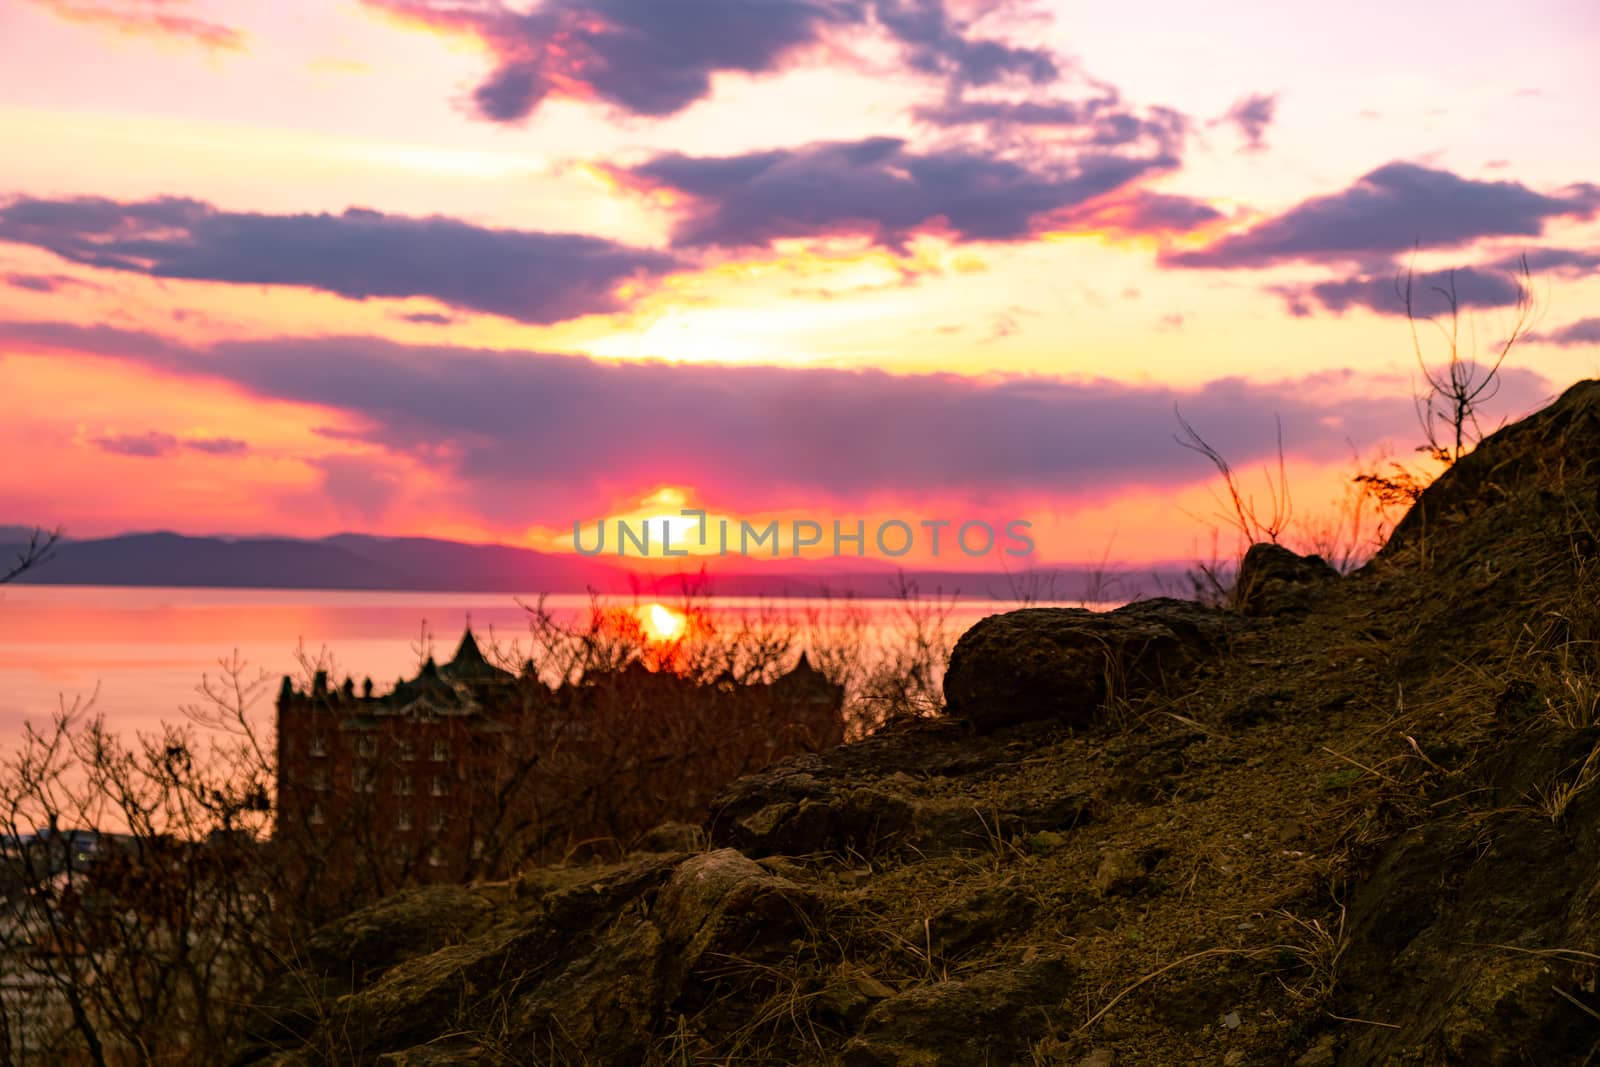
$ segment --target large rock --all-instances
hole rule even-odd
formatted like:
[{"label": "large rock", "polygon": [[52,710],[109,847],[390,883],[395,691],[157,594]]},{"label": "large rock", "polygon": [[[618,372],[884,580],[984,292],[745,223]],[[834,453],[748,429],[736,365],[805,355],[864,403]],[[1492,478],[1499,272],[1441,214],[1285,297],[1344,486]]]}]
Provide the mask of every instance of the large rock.
[{"label": "large rock", "polygon": [[653,917],[671,951],[673,979],[680,982],[708,956],[722,959],[747,955],[800,934],[822,912],[823,902],[816,892],[772,873],[733,849],[720,849],[691,857],[681,864],[657,897]]},{"label": "large rock", "polygon": [[320,928],[306,946],[296,972],[279,975],[260,992],[247,1017],[247,1032],[235,1062],[277,1064],[272,1052],[307,1038],[337,1003],[409,962],[451,949],[483,933],[493,923],[498,893],[485,887],[433,886],[405,890]]},{"label": "large rock", "polygon": [[1073,725],[1087,725],[1097,719],[1110,696],[1132,698],[1219,651],[1239,622],[1238,616],[1189,601],[1159,598],[1137,602],[1107,613],[1071,608],[1033,608],[987,617],[965,633],[954,648],[945,681],[946,712],[984,730],[1036,719],[1057,719]]},{"label": "large rock", "polygon": [[1300,556],[1281,545],[1264,542],[1252,545],[1242,561],[1234,591],[1234,605],[1246,615],[1266,616],[1308,611],[1317,592],[1330,581],[1338,578],[1338,572],[1319,555]]},{"label": "large rock", "polygon": [[845,1044],[840,1062],[846,1067],[901,1067],[905,1065],[964,1067],[971,1064],[1029,1062],[1028,1045],[1047,1030],[1052,1018],[1061,1012],[1062,1000],[1072,988],[1071,971],[1061,958],[1047,957],[1017,967],[989,970],[965,979],[939,982],[914,988],[878,1003],[866,1016],[860,1034]]}]

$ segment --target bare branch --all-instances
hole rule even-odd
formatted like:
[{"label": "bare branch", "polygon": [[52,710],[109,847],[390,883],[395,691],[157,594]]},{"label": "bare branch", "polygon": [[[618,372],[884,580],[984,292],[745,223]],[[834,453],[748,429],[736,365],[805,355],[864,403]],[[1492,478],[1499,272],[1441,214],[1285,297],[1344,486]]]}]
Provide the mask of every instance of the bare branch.
[{"label": "bare branch", "polygon": [[50,532],[37,527],[30,533],[29,542],[18,554],[15,562],[6,573],[0,576],[0,584],[5,584],[15,579],[27,571],[48,561],[53,557],[64,531],[58,527]]}]

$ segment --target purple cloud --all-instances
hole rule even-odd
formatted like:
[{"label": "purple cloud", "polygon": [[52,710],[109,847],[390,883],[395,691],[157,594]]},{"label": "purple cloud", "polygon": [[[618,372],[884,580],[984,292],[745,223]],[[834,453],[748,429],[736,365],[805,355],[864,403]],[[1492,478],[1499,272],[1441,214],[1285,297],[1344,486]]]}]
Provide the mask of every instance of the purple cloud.
[{"label": "purple cloud", "polygon": [[[1419,319],[1440,317],[1451,313],[1450,294],[1454,295],[1456,309],[1514,307],[1528,294],[1512,274],[1469,268],[1418,274],[1410,280],[1411,311]],[[1307,285],[1278,287],[1277,291],[1287,300],[1291,314],[1301,317],[1309,313],[1308,301],[1313,300],[1327,310],[1340,315],[1353,308],[1361,308],[1385,315],[1405,316],[1407,312],[1405,271],[1359,275],[1351,278]]]},{"label": "purple cloud", "polygon": [[179,450],[179,441],[174,435],[154,431],[137,434],[118,434],[95,437],[91,441],[103,451],[119,455],[144,458],[157,458],[169,455]]},{"label": "purple cloud", "polygon": [[450,325],[456,321],[453,317],[435,312],[404,313],[397,316],[399,320],[415,324],[436,325]]},{"label": "purple cloud", "polygon": [[[1177,166],[1175,158],[1160,151],[1141,157],[1092,150],[1060,165],[1032,164],[958,148],[918,152],[898,138],[881,137],[849,142],[829,142],[722,157],[697,157],[673,153],[613,173],[623,182],[645,190],[670,190],[688,201],[673,230],[674,247],[760,247],[778,239],[835,235],[866,235],[882,246],[898,248],[917,232],[944,232],[961,241],[1017,241],[1095,207],[1097,199],[1130,190],[1139,179]],[[1171,221],[1180,202],[1187,220],[1216,215],[1196,202],[1165,197],[1145,201]]]},{"label": "purple cloud", "polygon": [[1600,251],[1545,247],[1533,249],[1514,256],[1509,256],[1494,264],[1498,269],[1511,272],[1520,272],[1524,258],[1530,273],[1537,275],[1546,273],[1573,279],[1585,278],[1600,269]]},{"label": "purple cloud", "polygon": [[505,124],[526,119],[550,98],[596,99],[633,115],[657,117],[675,114],[710,95],[713,76],[723,72],[761,74],[778,72],[829,40],[873,30],[885,33],[899,45],[907,69],[947,79],[951,85],[986,85],[1013,78],[1041,84],[1058,76],[1059,63],[1048,51],[975,36],[950,15],[943,0],[674,0],[670,3],[635,0],[547,0],[529,12],[517,11],[500,0],[464,4],[449,0],[365,0],[368,5],[417,24],[478,39],[493,57],[494,69],[473,92],[473,105],[480,117]]},{"label": "purple cloud", "polygon": [[172,455],[181,450],[186,449],[217,456],[245,455],[250,448],[246,442],[233,438],[195,438],[181,439],[171,434],[156,430],[134,434],[110,434],[91,438],[91,442],[103,451],[113,454],[141,458],[160,458]]},{"label": "purple cloud", "polygon": [[1162,261],[1169,266],[1228,269],[1264,267],[1287,261],[1364,263],[1411,249],[1456,247],[1491,236],[1539,236],[1552,218],[1591,218],[1600,208],[1600,185],[1575,185],[1557,195],[1540,194],[1515,181],[1482,182],[1414,164],[1397,162],[1373,170],[1344,192],[1310,199],[1241,233],[1222,238],[1207,248],[1167,254]]},{"label": "purple cloud", "polygon": [[171,198],[125,203],[102,198],[46,199],[15,198],[0,206],[0,240],[43,248],[72,263],[163,278],[309,287],[352,299],[425,296],[456,308],[499,315],[524,322],[546,324],[621,308],[616,289],[624,282],[658,276],[680,265],[669,255],[583,235],[487,228],[440,216],[413,218],[352,207],[341,214],[274,215],[224,212],[194,199]]},{"label": "purple cloud", "polygon": [[1243,137],[1247,151],[1259,151],[1265,148],[1265,133],[1275,117],[1277,102],[1277,94],[1254,94],[1241,98],[1217,121],[1233,126]]},{"label": "purple cloud", "polygon": [[908,67],[918,72],[946,77],[953,87],[988,86],[1011,78],[1035,84],[1044,84],[1057,79],[1062,69],[1056,57],[1046,49],[1013,46],[993,39],[974,38],[950,16],[944,0],[876,0],[864,9],[856,5],[856,10],[869,10],[880,25],[903,46]]},{"label": "purple cloud", "polygon": [[249,450],[248,444],[241,439],[222,437],[224,438],[192,438],[183,442],[185,448],[216,456],[232,456],[246,454]]},{"label": "purple cloud", "polygon": [[1082,100],[1051,99],[1019,101],[972,99],[962,94],[949,94],[941,103],[914,107],[911,114],[920,122],[943,128],[983,127],[991,144],[1007,144],[1023,139],[1036,145],[1063,145],[1078,149],[1144,147],[1149,153],[1175,159],[1180,155],[1193,124],[1187,115],[1170,108],[1155,106],[1139,111],[1123,104],[1115,91],[1099,87],[1100,95]]},{"label": "purple cloud", "polygon": [[41,274],[14,272],[0,275],[0,281],[13,288],[36,293],[51,294],[74,288],[98,289],[92,283],[63,274]]},{"label": "purple cloud", "polygon": [[978,100],[959,98],[948,99],[936,104],[915,106],[912,110],[913,117],[923,122],[939,126],[981,125],[995,127],[1020,126],[1043,127],[1076,127],[1090,125],[1103,113],[1116,111],[1118,102],[1114,94],[1084,101],[1064,100],[1018,101]]},{"label": "purple cloud", "polygon": [[1530,335],[1528,341],[1566,347],[1584,345],[1600,345],[1600,317],[1588,317],[1574,322],[1550,332]]},{"label": "purple cloud", "polygon": [[[479,511],[505,520],[558,520],[644,484],[689,483],[721,499],[762,507],[790,497],[858,499],[877,494],[1036,491],[1077,494],[1113,493],[1134,485],[1181,486],[1210,476],[1171,441],[1174,404],[1238,464],[1264,459],[1273,446],[1272,416],[1281,416],[1292,456],[1334,462],[1348,456],[1349,443],[1415,437],[1415,413],[1406,381],[1375,385],[1346,372],[1260,383],[1225,377],[1194,388],[1032,377],[980,381],[949,374],[893,375],[875,371],[654,363],[609,363],[565,355],[398,344],[366,337],[290,338],[189,347],[143,334],[54,323],[4,323],[0,340],[13,347],[92,353],[176,374],[228,382],[258,397],[319,405],[342,412],[356,427],[337,436],[417,460],[449,474]],[[1496,406],[1509,412],[1541,401],[1549,384],[1532,372],[1509,367]]]}]

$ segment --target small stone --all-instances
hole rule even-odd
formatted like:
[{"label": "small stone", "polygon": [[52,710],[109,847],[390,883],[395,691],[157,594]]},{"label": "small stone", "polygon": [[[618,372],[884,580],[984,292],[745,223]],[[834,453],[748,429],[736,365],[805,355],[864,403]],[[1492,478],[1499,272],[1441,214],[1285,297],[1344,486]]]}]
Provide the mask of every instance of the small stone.
[{"label": "small stone", "polygon": [[1115,1061],[1113,1049],[1105,1048],[1099,1048],[1090,1051],[1084,1058],[1079,1061],[1078,1067],[1112,1067]]},{"label": "small stone", "polygon": [[1130,891],[1143,876],[1143,869],[1134,854],[1126,849],[1107,850],[1103,855],[1094,877],[1094,884],[1103,896]]},{"label": "small stone", "polygon": [[1224,1016],[1223,1021],[1224,1026],[1230,1030],[1237,1030],[1242,1024],[1242,1020],[1237,1012],[1229,1012]]},{"label": "small stone", "polygon": [[855,980],[855,986],[862,995],[872,999],[885,999],[895,996],[895,991],[884,983],[871,975],[862,974],[857,976]]}]

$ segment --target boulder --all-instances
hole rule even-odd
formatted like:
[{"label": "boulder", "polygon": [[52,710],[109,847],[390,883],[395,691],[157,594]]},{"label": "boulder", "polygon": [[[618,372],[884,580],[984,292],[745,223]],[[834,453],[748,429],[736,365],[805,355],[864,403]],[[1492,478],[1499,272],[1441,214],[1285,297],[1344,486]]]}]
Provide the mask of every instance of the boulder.
[{"label": "boulder", "polygon": [[963,1066],[972,1064],[1028,1062],[1027,1047],[1047,1030],[1072,985],[1070,969],[1061,958],[1047,957],[1014,967],[984,971],[967,978],[922,985],[877,1003],[866,1016],[860,1033],[844,1046],[841,1062],[846,1067],[899,1067],[910,1064]]},{"label": "boulder", "polygon": [[658,895],[652,918],[659,928],[672,960],[672,984],[680,984],[707,956],[721,960],[758,954],[764,948],[799,936],[823,909],[823,901],[817,892],[770,872],[734,849],[721,849],[693,856],[680,865]]},{"label": "boulder", "polygon": [[955,645],[945,680],[946,712],[983,731],[1030,720],[1056,719],[1072,725],[1087,725],[1097,720],[1109,697],[1132,698],[1218,652],[1239,623],[1238,616],[1189,601],[1159,598],[1136,602],[1107,613],[1071,608],[1030,608],[985,618],[966,632]]},{"label": "boulder", "polygon": [[590,951],[541,980],[534,980],[511,1014],[512,1029],[526,1048],[539,1048],[552,1058],[543,1062],[644,1063],[653,1035],[654,1026],[671,994],[666,984],[667,961],[660,929],[648,919],[620,922]]},{"label": "boulder", "polygon": [[391,972],[406,969],[409,961],[431,958],[433,953],[447,951],[483,933],[492,923],[497,908],[496,893],[486,887],[432,886],[408,889],[326,925],[310,939],[297,972],[277,975],[258,995],[246,1016],[246,1033],[234,1062],[290,1065],[292,1060],[278,1058],[274,1052],[307,1037],[342,998],[353,1004],[361,998],[349,996],[381,982]]},{"label": "boulder", "polygon": [[1317,592],[1327,583],[1339,577],[1338,572],[1318,555],[1301,556],[1280,545],[1263,542],[1252,545],[1242,561],[1234,591],[1234,606],[1245,615],[1266,616],[1304,612],[1309,610]]}]

